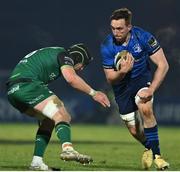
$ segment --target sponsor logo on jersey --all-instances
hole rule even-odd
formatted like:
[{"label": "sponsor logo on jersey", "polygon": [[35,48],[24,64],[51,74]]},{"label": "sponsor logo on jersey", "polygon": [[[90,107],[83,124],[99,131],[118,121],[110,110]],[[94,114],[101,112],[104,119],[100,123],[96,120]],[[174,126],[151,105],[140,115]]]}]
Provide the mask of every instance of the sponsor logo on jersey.
[{"label": "sponsor logo on jersey", "polygon": [[133,49],[135,53],[140,53],[142,50],[139,44],[138,43],[134,45],[133,48]]},{"label": "sponsor logo on jersey", "polygon": [[54,73],[51,73],[49,76],[50,80],[54,80],[56,76]]},{"label": "sponsor logo on jersey", "polygon": [[29,102],[27,103],[31,104],[35,103],[44,97],[44,95],[42,93],[41,95],[35,98]]},{"label": "sponsor logo on jersey", "polygon": [[158,43],[156,39],[153,37],[152,36],[148,42],[148,44],[152,47],[156,47]]},{"label": "sponsor logo on jersey", "polygon": [[41,138],[37,138],[36,141],[41,141]]},{"label": "sponsor logo on jersey", "polygon": [[17,85],[15,86],[10,89],[10,92],[9,90],[7,94],[9,95],[12,94],[17,91],[19,90],[19,85]]}]

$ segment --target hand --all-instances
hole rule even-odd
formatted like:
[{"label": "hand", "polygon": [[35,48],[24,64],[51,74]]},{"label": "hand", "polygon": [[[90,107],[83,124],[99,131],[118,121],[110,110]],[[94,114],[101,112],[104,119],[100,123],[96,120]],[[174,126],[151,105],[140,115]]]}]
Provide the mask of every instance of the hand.
[{"label": "hand", "polygon": [[121,62],[121,67],[120,72],[125,73],[127,73],[132,70],[134,62],[134,59],[131,53],[128,52],[126,56],[126,61],[124,58]]},{"label": "hand", "polygon": [[93,97],[94,100],[98,102],[103,106],[106,107],[110,107],[110,102],[106,95],[102,92],[101,91],[97,91],[95,95]]}]

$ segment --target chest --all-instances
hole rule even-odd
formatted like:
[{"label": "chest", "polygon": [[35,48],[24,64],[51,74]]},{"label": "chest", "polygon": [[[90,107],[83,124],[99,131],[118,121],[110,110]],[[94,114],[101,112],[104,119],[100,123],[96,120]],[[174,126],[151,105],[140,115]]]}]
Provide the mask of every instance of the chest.
[{"label": "chest", "polygon": [[146,55],[146,53],[144,45],[142,45],[142,43],[137,38],[132,36],[127,45],[114,45],[113,47],[114,55],[115,55],[119,52],[123,50],[126,50],[132,54],[135,59],[140,59]]}]

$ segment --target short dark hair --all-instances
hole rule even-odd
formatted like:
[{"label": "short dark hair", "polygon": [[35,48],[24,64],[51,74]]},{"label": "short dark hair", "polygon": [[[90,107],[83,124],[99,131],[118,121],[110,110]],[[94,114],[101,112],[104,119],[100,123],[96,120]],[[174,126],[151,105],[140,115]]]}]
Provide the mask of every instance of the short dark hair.
[{"label": "short dark hair", "polygon": [[113,20],[125,19],[126,25],[131,24],[132,17],[132,13],[129,9],[125,8],[122,8],[118,9],[114,11],[113,12],[110,18],[111,22]]}]

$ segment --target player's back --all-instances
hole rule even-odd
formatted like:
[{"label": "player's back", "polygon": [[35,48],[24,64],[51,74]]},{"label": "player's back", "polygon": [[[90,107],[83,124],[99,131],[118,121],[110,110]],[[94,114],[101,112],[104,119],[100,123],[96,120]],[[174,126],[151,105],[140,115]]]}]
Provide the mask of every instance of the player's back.
[{"label": "player's back", "polygon": [[55,80],[60,74],[59,64],[57,58],[58,54],[61,52],[65,51],[66,50],[62,47],[46,47],[32,52],[25,56],[16,66],[11,75],[10,79],[13,80],[17,79],[18,78],[31,78],[35,80],[39,80],[45,82],[43,83],[47,83],[51,81],[51,80]]}]

